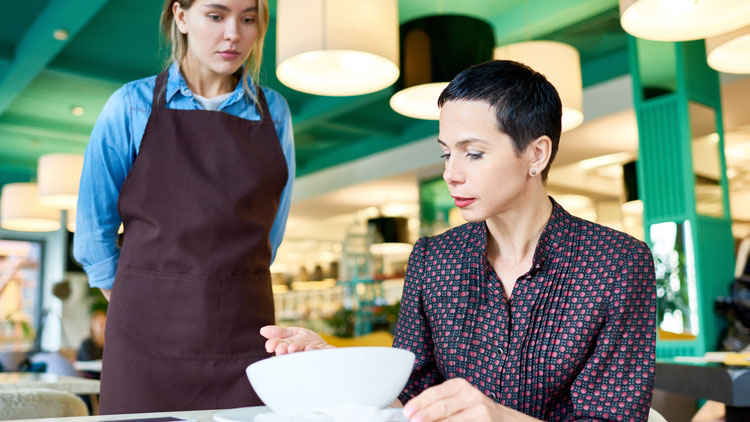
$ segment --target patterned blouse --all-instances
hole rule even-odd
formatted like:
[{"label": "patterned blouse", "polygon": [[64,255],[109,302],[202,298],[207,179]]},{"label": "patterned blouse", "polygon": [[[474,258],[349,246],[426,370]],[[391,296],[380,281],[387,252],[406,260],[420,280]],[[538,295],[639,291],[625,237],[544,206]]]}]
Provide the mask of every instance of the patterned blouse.
[{"label": "patterned blouse", "polygon": [[561,421],[646,421],[652,396],[655,358],[655,282],[652,256],[646,244],[618,231],[572,216],[553,200],[553,211],[536,247],[531,270],[517,280],[509,301],[504,297],[502,284],[486,258],[487,232],[485,223],[468,223],[439,235],[419,239],[409,260],[394,346],[412,351],[417,355],[413,372],[399,399],[404,403],[427,388],[451,378],[464,378],[497,402],[542,420]]}]

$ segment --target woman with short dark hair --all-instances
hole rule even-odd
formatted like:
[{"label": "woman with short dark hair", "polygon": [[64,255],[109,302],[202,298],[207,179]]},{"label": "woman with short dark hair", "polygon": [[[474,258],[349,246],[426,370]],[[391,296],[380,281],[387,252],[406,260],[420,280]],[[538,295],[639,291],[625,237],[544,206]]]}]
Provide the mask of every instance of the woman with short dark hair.
[{"label": "woman with short dark hair", "polygon": [[[560,139],[562,107],[556,90],[542,75],[525,66],[511,61],[490,61],[462,71],[442,93],[438,143],[445,160],[444,178],[466,224],[417,242],[409,259],[394,346],[409,350],[417,355],[413,372],[399,399],[405,405],[404,414],[414,421],[464,420],[469,421],[582,420],[645,421],[648,416],[653,386],[655,351],[655,279],[652,258],[647,244],[612,229],[572,216],[546,194],[544,183]],[[316,334],[306,330],[263,327],[267,350],[277,354],[328,347]]]}]

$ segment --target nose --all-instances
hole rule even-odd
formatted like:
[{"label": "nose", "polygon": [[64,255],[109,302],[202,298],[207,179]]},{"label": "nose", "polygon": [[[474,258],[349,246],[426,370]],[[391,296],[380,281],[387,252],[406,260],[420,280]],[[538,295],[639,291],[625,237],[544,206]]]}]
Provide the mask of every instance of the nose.
[{"label": "nose", "polygon": [[449,186],[455,185],[463,183],[465,179],[459,163],[455,162],[452,156],[445,161],[445,169],[443,174],[443,178]]},{"label": "nose", "polygon": [[236,42],[240,37],[240,27],[239,29],[240,22],[235,19],[228,19],[225,26],[224,33],[224,37],[226,41]]}]

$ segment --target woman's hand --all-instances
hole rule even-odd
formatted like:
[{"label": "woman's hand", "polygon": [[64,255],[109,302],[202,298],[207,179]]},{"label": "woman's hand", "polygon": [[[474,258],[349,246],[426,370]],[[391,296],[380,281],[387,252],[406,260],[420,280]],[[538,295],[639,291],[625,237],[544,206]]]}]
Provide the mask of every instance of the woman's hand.
[{"label": "woman's hand", "polygon": [[477,422],[512,421],[538,421],[536,419],[496,403],[463,378],[454,378],[436,386],[429,388],[405,404],[404,409],[404,415],[408,417],[411,422],[417,422],[448,421],[452,422],[465,421]]},{"label": "woman's hand", "polygon": [[295,327],[283,327],[272,325],[261,327],[260,334],[264,337],[268,339],[265,344],[266,351],[269,353],[275,353],[277,356],[289,353],[322,349],[333,348],[322,339],[318,334],[311,330],[305,328]]}]

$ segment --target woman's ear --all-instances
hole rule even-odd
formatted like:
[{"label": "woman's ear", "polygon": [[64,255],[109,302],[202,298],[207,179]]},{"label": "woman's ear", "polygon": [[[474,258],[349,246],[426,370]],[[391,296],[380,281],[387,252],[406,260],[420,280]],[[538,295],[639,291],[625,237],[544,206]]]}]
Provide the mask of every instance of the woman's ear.
[{"label": "woman's ear", "polygon": [[526,150],[526,154],[529,165],[529,170],[531,175],[541,174],[549,162],[552,149],[552,142],[548,135],[543,135],[531,141]]},{"label": "woman's ear", "polygon": [[177,26],[178,30],[183,34],[187,34],[187,24],[185,18],[185,11],[176,0],[173,4],[173,13],[174,21]]}]

